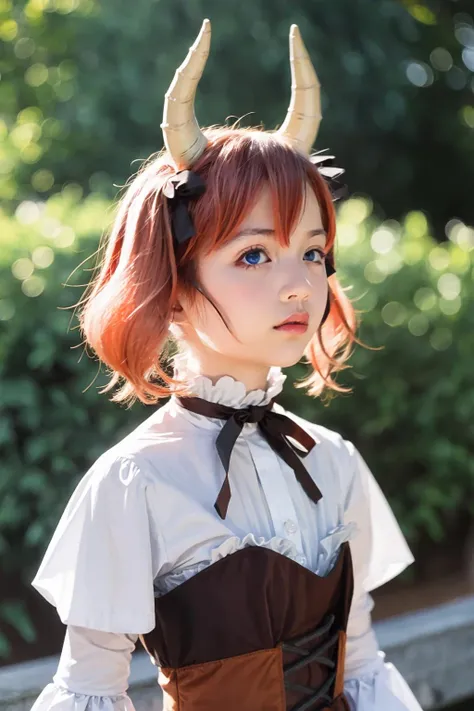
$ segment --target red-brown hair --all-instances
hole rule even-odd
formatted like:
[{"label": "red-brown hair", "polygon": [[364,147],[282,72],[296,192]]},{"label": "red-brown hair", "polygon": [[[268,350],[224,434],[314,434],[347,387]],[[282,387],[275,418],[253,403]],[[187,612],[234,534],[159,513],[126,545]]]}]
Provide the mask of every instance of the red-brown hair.
[{"label": "red-brown hair", "polygon": [[[111,380],[101,392],[106,392],[119,385],[111,400],[132,404],[137,398],[144,403],[155,403],[172,392],[186,394],[186,383],[180,382],[165,370],[170,335],[168,330],[178,293],[182,288],[193,300],[198,294],[187,277],[198,254],[207,254],[233,236],[265,185],[269,187],[273,198],[275,229],[281,243],[286,245],[302,209],[307,184],[317,197],[327,238],[326,250],[332,252],[336,234],[335,213],[329,189],[315,166],[279,136],[256,129],[240,129],[219,127],[204,131],[209,143],[205,151],[193,168],[206,182],[205,196],[189,203],[196,234],[177,257],[173,244],[167,200],[162,192],[163,182],[176,171],[166,153],[151,157],[131,180],[121,201],[110,235],[98,250],[103,254],[94,277],[84,295],[80,317],[80,327],[87,343],[111,370]],[[333,374],[343,368],[357,339],[355,333],[356,319],[353,307],[334,274],[330,280],[331,307],[329,316],[308,345],[305,356],[313,371],[297,387],[307,386],[310,395],[319,395],[325,387],[335,390],[344,391],[333,379]]]}]

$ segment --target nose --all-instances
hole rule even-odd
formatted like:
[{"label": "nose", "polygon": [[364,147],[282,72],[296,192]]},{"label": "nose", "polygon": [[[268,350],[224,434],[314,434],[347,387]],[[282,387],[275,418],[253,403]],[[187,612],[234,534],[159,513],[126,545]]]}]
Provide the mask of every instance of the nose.
[{"label": "nose", "polygon": [[297,301],[306,301],[310,297],[313,288],[309,277],[307,267],[304,265],[300,267],[285,270],[285,276],[284,283],[280,289],[280,300],[284,302],[292,300]]}]

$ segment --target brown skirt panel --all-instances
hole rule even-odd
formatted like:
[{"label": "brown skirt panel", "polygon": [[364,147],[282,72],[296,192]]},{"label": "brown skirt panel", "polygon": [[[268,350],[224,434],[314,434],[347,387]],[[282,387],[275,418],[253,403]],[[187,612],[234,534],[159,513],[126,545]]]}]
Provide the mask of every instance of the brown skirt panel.
[{"label": "brown skirt panel", "polygon": [[334,695],[338,696],[343,693],[344,683],[345,668],[346,646],[347,636],[346,632],[341,630],[339,633],[338,655],[337,656],[338,659],[337,672],[335,684]]},{"label": "brown skirt panel", "polygon": [[285,691],[283,683],[281,649],[275,648],[221,660],[174,669],[170,668],[160,668],[159,683],[163,690],[163,711],[242,711],[286,711]]}]

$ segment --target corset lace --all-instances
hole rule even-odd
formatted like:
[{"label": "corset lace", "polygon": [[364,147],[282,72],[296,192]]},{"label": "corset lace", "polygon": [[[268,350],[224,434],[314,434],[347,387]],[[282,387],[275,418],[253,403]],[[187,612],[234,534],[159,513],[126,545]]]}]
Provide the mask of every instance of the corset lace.
[{"label": "corset lace", "polygon": [[[316,647],[308,649],[303,647],[330,631],[335,621],[335,616],[331,614],[325,618],[320,626],[311,632],[293,640],[289,643],[281,643],[282,651],[296,654],[300,658],[284,666],[285,689],[299,692],[308,695],[290,711],[306,711],[312,708],[315,703],[321,701],[328,705],[332,705],[333,699],[329,692],[336,679],[337,665],[326,653],[338,640],[339,634],[337,630]],[[315,661],[331,670],[328,677],[318,689],[291,682],[288,678],[296,671]]]}]

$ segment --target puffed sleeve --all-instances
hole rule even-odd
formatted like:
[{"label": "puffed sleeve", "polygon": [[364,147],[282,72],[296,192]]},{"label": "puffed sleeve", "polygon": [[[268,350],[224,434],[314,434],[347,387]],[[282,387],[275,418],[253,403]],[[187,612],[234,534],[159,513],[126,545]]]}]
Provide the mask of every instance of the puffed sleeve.
[{"label": "puffed sleeve", "polygon": [[76,487],[57,526],[32,585],[57,609],[59,617],[64,624],[112,633],[146,633],[152,630],[155,624],[153,581],[160,569],[162,547],[157,513],[152,510],[147,477],[133,458],[114,456],[110,449],[95,462]]},{"label": "puffed sleeve", "polygon": [[373,601],[369,593],[401,573],[414,559],[386,499],[372,474],[358,451],[350,442],[345,442],[349,465],[352,475],[345,507],[345,523],[355,522],[359,530],[351,545],[354,573],[354,594],[348,623],[344,690],[352,711],[421,711],[421,707],[404,679],[393,665],[385,662],[383,653],[379,650],[371,620]]}]

